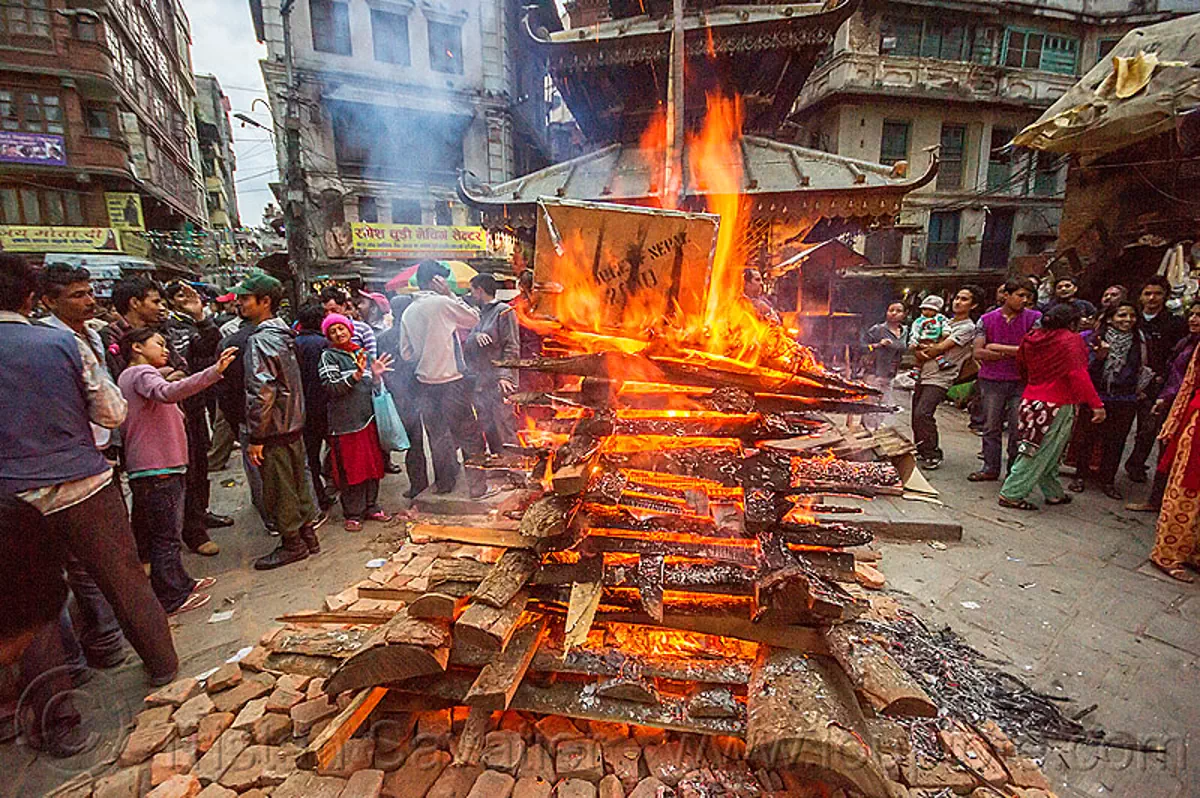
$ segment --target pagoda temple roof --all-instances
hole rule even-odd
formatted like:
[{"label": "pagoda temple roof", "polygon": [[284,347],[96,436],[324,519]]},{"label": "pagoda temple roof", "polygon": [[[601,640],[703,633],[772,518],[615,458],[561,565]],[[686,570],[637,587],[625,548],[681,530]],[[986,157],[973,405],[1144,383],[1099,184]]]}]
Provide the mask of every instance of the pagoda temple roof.
[{"label": "pagoda temple roof", "polygon": [[[709,8],[686,7],[683,18],[686,61],[685,123],[696,124],[704,116],[707,95],[718,92],[742,98],[747,132],[771,133],[786,117],[819,56],[856,7],[858,0],[830,0],[822,3],[720,5]],[[523,28],[534,49],[546,58],[550,74],[584,134],[593,141],[635,140],[665,102],[672,28],[670,14],[647,14],[603,20],[589,25],[552,32],[526,17]]]},{"label": "pagoda temple roof", "polygon": [[[740,193],[748,199],[755,213],[780,217],[809,217],[845,218],[890,216],[898,213],[903,195],[930,182],[937,173],[937,163],[932,157],[924,174],[910,179],[902,168],[873,163],[788,144],[748,134],[741,139],[738,162],[730,165],[741,173]],[[463,174],[458,185],[462,200],[493,218],[506,218],[514,224],[533,222],[537,198],[544,197],[644,205],[660,205],[660,167],[648,163],[643,151],[636,146],[615,143],[582,156],[494,186],[480,185]],[[704,204],[698,201],[710,192],[706,186],[696,183],[685,164],[681,207]]]}]

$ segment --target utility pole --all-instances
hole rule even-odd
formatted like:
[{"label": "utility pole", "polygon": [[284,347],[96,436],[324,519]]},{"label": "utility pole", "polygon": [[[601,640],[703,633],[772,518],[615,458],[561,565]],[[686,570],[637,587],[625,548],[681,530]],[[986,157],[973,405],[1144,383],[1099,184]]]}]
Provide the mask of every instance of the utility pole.
[{"label": "utility pole", "polygon": [[285,194],[283,206],[285,221],[290,265],[297,296],[293,297],[294,308],[298,309],[299,294],[306,290],[310,276],[309,272],[310,260],[308,229],[306,213],[307,201],[307,187],[301,159],[300,124],[298,87],[295,81],[290,18],[296,0],[283,0],[280,9],[282,19],[285,71],[285,117],[283,126],[285,139]]},{"label": "utility pole", "polygon": [[684,75],[686,54],[683,12],[683,0],[673,0],[673,24],[670,45],[670,57],[667,88],[666,135],[663,198],[665,207],[673,209],[679,205],[683,192],[682,178],[683,172],[684,126]]}]

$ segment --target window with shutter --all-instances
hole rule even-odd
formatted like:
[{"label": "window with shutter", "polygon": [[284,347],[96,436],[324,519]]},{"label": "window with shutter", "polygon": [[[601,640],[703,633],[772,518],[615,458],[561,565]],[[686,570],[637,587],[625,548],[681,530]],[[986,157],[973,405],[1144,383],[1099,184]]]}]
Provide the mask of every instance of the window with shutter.
[{"label": "window with shutter", "polygon": [[939,157],[939,170],[937,176],[936,185],[939,190],[954,189],[961,189],[963,185],[964,165],[966,138],[966,125],[943,123],[941,130]]},{"label": "window with shutter", "polygon": [[891,164],[908,159],[909,136],[911,123],[907,121],[898,121],[884,120],[881,144],[880,164]]}]

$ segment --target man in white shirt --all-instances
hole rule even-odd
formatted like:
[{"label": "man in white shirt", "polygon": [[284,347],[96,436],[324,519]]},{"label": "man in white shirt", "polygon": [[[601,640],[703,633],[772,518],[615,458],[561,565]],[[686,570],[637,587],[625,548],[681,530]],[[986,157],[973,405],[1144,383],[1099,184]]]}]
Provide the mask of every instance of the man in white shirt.
[{"label": "man in white shirt", "polygon": [[[465,368],[458,336],[459,332],[468,332],[479,323],[479,312],[454,296],[446,280],[449,270],[435,261],[425,261],[419,264],[416,275],[418,291],[401,321],[399,350],[402,360],[415,364],[418,404],[426,431],[435,473],[434,493],[445,494],[454,490],[458,471],[457,453],[460,448],[465,459],[482,456],[485,450],[481,429],[471,404],[471,387],[464,378]],[[485,478],[475,469],[465,469],[471,498],[481,498],[489,494]]]}]

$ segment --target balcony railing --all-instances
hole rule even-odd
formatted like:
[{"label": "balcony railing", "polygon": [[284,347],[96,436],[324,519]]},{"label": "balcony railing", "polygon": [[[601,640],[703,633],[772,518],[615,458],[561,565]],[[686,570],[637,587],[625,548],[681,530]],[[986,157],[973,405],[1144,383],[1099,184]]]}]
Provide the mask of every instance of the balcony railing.
[{"label": "balcony railing", "polygon": [[865,53],[843,52],[837,54],[825,65],[814,72],[800,95],[797,107],[803,107],[839,91],[868,91],[875,93],[934,98],[941,96],[960,96],[966,99],[1017,102],[1023,105],[1048,107],[1077,82],[1076,76],[1041,71],[925,58],[897,56],[881,56]]}]

